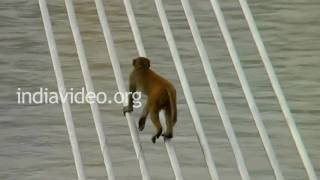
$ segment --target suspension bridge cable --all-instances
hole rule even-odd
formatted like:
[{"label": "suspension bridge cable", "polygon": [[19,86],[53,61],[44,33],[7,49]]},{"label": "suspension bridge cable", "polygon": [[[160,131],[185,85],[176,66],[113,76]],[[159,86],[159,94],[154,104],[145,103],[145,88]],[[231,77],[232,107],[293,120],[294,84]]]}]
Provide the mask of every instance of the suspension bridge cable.
[{"label": "suspension bridge cable", "polygon": [[[86,57],[79,28],[77,21],[75,12],[72,0],[65,0],[65,2],[67,10],[67,14],[69,19],[70,25],[75,43],[82,72],[87,92],[90,93],[95,93],[94,89]],[[111,160],[109,149],[107,145],[106,138],[103,128],[103,124],[102,124],[100,111],[97,103],[95,99],[90,105],[93,116],[94,121],[97,132],[101,150],[108,177],[108,180],[115,180],[115,178]]]},{"label": "suspension bridge cable", "polygon": [[[105,13],[104,5],[103,4],[101,0],[95,0],[96,7],[100,22],[105,40],[106,41],[107,47],[112,65],[116,80],[119,92],[126,94],[125,93],[126,91],[120,67],[119,62],[114,44],[110,30],[107,17]],[[132,140],[139,164],[143,180],[150,180],[149,170],[148,169],[142,148],[141,146],[137,128],[135,121],[131,117],[130,113],[125,113],[131,135]],[[124,101],[124,106],[128,105]]]},{"label": "suspension bridge cable", "polygon": [[254,120],[259,133],[271,165],[275,174],[277,180],[284,180],[283,175],[281,171],[279,163],[277,159],[270,140],[265,127],[262,120],[261,115],[255,101],[245,74],[243,69],[237,52],[228,28],[224,18],[224,16],[217,0],[210,0],[212,6],[225,41],[232,60],[233,64],[235,68],[248,104]]},{"label": "suspension bridge cable", "polygon": [[[66,88],[65,89],[64,79],[61,67],[61,65],[56,44],[54,37],[52,26],[46,0],[39,0],[39,3],[43,21],[49,47],[52,61],[59,91],[59,93],[63,96],[65,96],[65,92]],[[83,164],[80,152],[74,124],[71,111],[70,104],[68,100],[61,102],[68,132],[71,146],[74,159],[78,178],[78,180],[86,180],[86,176],[84,170]]]},{"label": "suspension bridge cable", "polygon": [[219,180],[219,178],[217,170],[213,160],[212,156],[206,136],[204,132],[200,118],[193,98],[191,92],[189,84],[185,74],[185,72],[182,66],[181,60],[176,46],[174,38],[172,34],[170,26],[164,9],[163,6],[162,0],[155,0],[156,5],[157,9],[162,25],[174,62],[185,96],[194,124],[201,147],[202,150],[206,161],[209,172],[210,175],[213,180]]},{"label": "suspension bridge cable", "polygon": [[252,14],[248,4],[246,0],[239,0],[242,10],[244,14],[250,30],[255,42],[268,75],[275,93],[277,97],[282,110],[296,145],[298,151],[302,160],[310,180],[316,180],[318,179],[315,171],[307,152],[300,134],[298,130],[297,126],[290,110],[288,104],[281,87],[278,79],[275,72],[265,47],[259,32]]},{"label": "suspension bridge cable", "polygon": [[[133,34],[138,52],[140,56],[146,57],[146,54],[142,39],[140,33],[135,17],[133,9],[130,0],[125,0],[123,1],[126,9],[126,11],[129,21]],[[172,145],[172,140],[165,140],[164,142],[166,147],[171,164],[172,168],[176,178],[176,180],[182,180],[184,179],[182,173],[177,156],[176,157],[176,153],[173,143]],[[162,122],[165,119],[162,112],[161,114],[160,112],[160,118]]]},{"label": "suspension bridge cable", "polygon": [[181,0],[185,14],[187,18],[191,31],[199,53],[201,58],[202,63],[209,83],[212,94],[214,98],[223,123],[232,148],[234,154],[238,165],[239,170],[243,180],[250,180],[250,178],[243,156],[233,128],[227,111],[216,79],[211,66],[208,55],[202,40],[200,36],[200,33],[195,20],[192,10],[190,6],[189,0]]}]

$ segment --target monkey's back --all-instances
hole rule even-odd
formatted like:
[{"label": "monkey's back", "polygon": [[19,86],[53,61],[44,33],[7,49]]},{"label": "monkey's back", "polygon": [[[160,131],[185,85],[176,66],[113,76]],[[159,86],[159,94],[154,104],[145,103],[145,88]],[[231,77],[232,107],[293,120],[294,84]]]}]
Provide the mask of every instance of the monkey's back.
[{"label": "monkey's back", "polygon": [[167,80],[158,74],[151,70],[150,69],[147,73],[145,78],[148,78],[148,82],[150,82],[148,85],[149,97],[152,97],[159,104],[156,104],[162,108],[167,108],[165,107],[169,105],[169,96],[168,91],[174,93],[174,97],[176,97],[176,92],[175,88],[172,83],[171,83]]},{"label": "monkey's back", "polygon": [[162,93],[169,90],[175,94],[176,92],[175,88],[172,83],[171,83],[167,80],[155,72],[150,69],[145,70],[139,69],[140,70],[135,69],[131,74],[131,77],[137,85],[137,89],[150,97],[151,95],[154,99],[155,98],[159,99],[160,102],[167,103],[167,99],[169,98],[167,93]]}]

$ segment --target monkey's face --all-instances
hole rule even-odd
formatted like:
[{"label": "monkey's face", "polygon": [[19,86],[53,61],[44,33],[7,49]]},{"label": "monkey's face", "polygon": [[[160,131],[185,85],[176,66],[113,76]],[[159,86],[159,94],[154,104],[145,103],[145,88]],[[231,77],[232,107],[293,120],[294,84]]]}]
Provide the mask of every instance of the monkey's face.
[{"label": "monkey's face", "polygon": [[133,65],[135,69],[148,69],[150,66],[150,60],[144,57],[140,57],[133,59]]}]

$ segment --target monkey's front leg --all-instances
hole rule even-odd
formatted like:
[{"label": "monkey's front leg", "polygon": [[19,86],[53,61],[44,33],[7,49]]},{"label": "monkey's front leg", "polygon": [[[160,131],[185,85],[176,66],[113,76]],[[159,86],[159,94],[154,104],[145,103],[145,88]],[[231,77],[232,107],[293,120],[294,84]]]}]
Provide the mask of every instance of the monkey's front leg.
[{"label": "monkey's front leg", "polygon": [[136,93],[136,86],[132,79],[131,78],[130,76],[129,89],[130,92],[128,96],[129,103],[128,101],[128,106],[125,106],[123,109],[123,113],[125,116],[125,113],[130,112],[134,111],[133,110],[133,97],[132,95],[135,91]]},{"label": "monkey's front leg", "polygon": [[146,120],[147,117],[149,112],[148,101],[147,102],[145,105],[142,113],[139,120],[139,130],[142,131],[144,129]]},{"label": "monkey's front leg", "polygon": [[130,112],[134,111],[133,110],[133,101],[132,94],[129,94],[128,100],[129,98],[129,103],[127,107],[126,105],[123,109],[123,113],[125,116],[125,113]]},{"label": "monkey's front leg", "polygon": [[123,115],[125,115],[128,111],[129,113],[133,111],[133,107],[131,106],[127,106],[123,107]]}]

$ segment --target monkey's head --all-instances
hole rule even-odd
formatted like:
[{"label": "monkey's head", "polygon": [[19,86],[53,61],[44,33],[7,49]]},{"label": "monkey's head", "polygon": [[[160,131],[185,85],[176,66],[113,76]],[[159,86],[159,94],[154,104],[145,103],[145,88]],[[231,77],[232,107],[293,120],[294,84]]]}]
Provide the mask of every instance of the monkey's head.
[{"label": "monkey's head", "polygon": [[150,60],[144,57],[140,57],[133,59],[133,65],[135,69],[149,69],[150,67]]}]

